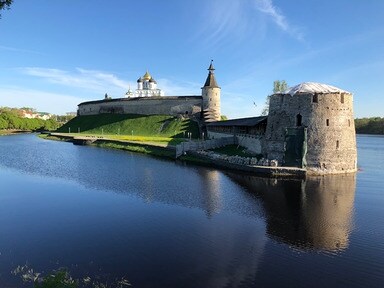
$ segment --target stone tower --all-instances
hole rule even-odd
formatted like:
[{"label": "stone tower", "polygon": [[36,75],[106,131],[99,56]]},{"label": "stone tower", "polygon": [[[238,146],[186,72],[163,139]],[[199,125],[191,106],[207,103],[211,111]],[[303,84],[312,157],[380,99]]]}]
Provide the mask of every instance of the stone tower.
[{"label": "stone tower", "polygon": [[282,93],[271,95],[265,142],[265,149],[268,159],[276,159],[283,165],[307,168],[308,174],[325,174],[355,172],[357,168],[357,160],[356,141],[353,111],[353,94],[332,86],[318,83],[307,82],[298,85]]},{"label": "stone tower", "polygon": [[215,78],[214,71],[213,63],[212,59],[210,65],[208,69],[209,73],[205,82],[204,87],[202,87],[202,98],[203,100],[202,111],[204,122],[219,121],[221,117],[220,104],[220,97],[221,89],[218,85]]}]

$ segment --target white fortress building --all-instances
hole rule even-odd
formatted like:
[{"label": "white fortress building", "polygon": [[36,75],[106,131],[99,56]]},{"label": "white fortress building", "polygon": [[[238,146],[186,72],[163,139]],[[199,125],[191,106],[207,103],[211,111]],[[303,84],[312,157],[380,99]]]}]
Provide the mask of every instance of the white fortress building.
[{"label": "white fortress building", "polygon": [[134,93],[130,88],[123,98],[112,99],[106,94],[104,100],[99,100],[83,102],[78,105],[78,115],[92,115],[105,113],[124,114],[129,114],[152,115],[158,114],[189,117],[201,120],[205,123],[215,121],[219,121],[221,117],[220,106],[220,99],[221,89],[218,85],[214,73],[214,69],[212,60],[208,69],[209,72],[200,95],[180,96],[165,96],[163,91],[157,87],[157,81],[150,75],[148,71],[141,77],[137,81],[137,88]]}]

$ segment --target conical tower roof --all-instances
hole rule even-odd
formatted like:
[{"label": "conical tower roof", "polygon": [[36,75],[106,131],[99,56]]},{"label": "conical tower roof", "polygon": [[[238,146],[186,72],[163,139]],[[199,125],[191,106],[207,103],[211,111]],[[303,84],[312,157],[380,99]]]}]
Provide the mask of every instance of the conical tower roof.
[{"label": "conical tower roof", "polygon": [[215,70],[213,66],[213,61],[212,59],[210,65],[208,69],[209,73],[205,82],[204,87],[219,88],[220,88],[217,83],[214,74],[214,70]]}]

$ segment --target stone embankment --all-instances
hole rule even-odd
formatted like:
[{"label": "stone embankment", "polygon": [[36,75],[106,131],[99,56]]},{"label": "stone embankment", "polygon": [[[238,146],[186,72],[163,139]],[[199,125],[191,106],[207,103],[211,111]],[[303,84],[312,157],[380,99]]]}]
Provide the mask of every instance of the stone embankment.
[{"label": "stone embankment", "polygon": [[231,156],[215,153],[211,151],[205,151],[202,150],[198,151],[190,151],[186,153],[188,154],[204,160],[208,163],[223,168],[245,172],[258,175],[302,178],[306,177],[306,169],[299,168],[293,167],[279,167],[277,160],[268,160],[263,158],[259,160],[255,157],[249,157]]},{"label": "stone embankment", "polygon": [[215,160],[221,160],[226,161],[230,163],[242,165],[265,166],[273,167],[277,167],[278,165],[278,161],[276,160],[270,160],[263,158],[262,157],[259,161],[256,157],[243,157],[236,155],[232,156],[216,153],[212,151],[206,151],[202,150],[204,151],[200,151],[196,152],[198,153],[205,156]]}]

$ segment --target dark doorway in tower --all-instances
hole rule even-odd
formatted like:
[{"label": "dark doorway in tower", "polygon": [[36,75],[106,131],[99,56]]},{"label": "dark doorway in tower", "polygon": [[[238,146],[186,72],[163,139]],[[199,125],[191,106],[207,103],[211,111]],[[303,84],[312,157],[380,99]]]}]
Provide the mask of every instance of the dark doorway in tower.
[{"label": "dark doorway in tower", "polygon": [[296,127],[292,128],[287,128],[286,130],[284,148],[285,148],[284,161],[283,166],[295,167],[304,168],[306,165],[307,141],[307,129],[304,127]]},{"label": "dark doorway in tower", "polygon": [[301,114],[297,114],[296,117],[296,125],[297,127],[301,127],[302,125],[302,118]]},{"label": "dark doorway in tower", "polygon": [[188,111],[186,111],[185,114],[188,115]]}]

